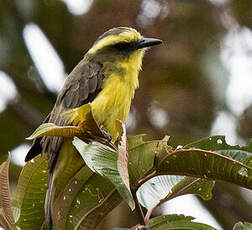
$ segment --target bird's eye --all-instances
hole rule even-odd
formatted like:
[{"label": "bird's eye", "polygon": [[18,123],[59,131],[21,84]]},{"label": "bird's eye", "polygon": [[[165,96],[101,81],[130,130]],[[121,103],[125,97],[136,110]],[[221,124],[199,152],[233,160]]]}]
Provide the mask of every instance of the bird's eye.
[{"label": "bird's eye", "polygon": [[113,48],[115,48],[121,51],[132,50],[134,49],[134,43],[132,42],[120,42],[122,43],[118,43],[114,45],[113,44]]}]

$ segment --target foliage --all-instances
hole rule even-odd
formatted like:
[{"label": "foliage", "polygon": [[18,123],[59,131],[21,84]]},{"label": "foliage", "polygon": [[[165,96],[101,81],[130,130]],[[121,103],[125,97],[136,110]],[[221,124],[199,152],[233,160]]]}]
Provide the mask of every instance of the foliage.
[{"label": "foliage", "polygon": [[0,226],[4,227],[6,229],[14,229],[14,218],[12,212],[11,200],[10,195],[9,176],[9,170],[10,158],[8,158],[5,162],[0,165]]},{"label": "foliage", "polygon": [[[186,194],[196,194],[206,201],[212,198],[211,192],[213,188],[215,180],[226,181],[252,190],[252,145],[250,141],[248,145],[242,147],[228,145],[223,136],[215,136],[197,141],[175,150],[167,144],[168,136],[161,140],[144,141],[142,135],[126,138],[126,131],[117,150],[96,141],[87,144],[80,138],[74,137],[73,143],[86,164],[71,178],[57,197],[54,204],[54,229],[95,229],[99,222],[114,208],[123,200],[133,209],[139,212],[139,225],[131,229],[137,229],[144,224],[150,229],[189,229],[210,230],[215,228],[201,223],[192,222],[193,218],[180,215],[168,215],[151,218],[152,211],[162,203],[175,197]],[[17,220],[14,225],[14,218],[11,208],[11,201],[9,197],[8,176],[9,159],[1,165],[0,170],[2,194],[0,202],[1,206],[4,211],[1,215],[0,223],[6,230],[13,229],[17,226],[23,229],[43,229],[44,205],[48,176],[46,157],[42,155],[35,158],[33,162],[28,162],[23,169],[18,183],[14,208],[18,210]],[[247,229],[249,224],[237,223],[233,229]],[[123,154],[125,163],[118,164],[119,154]],[[147,209],[145,217],[143,207]]]}]

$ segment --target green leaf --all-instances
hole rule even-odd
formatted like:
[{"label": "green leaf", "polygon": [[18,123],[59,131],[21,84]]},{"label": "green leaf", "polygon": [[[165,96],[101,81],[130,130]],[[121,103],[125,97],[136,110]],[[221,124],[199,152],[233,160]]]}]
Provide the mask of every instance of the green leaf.
[{"label": "green leaf", "polygon": [[196,148],[215,151],[220,154],[224,156],[230,157],[235,160],[239,161],[246,164],[247,165],[252,167],[252,140],[245,146],[241,146],[243,147],[236,145],[237,146],[232,146],[227,144],[224,136],[211,136],[213,137],[205,138],[187,145],[183,148]]},{"label": "green leaf", "polygon": [[[152,230],[193,230],[216,230],[216,229],[208,225],[200,223],[194,222],[191,221],[195,219],[193,217],[181,215],[163,215],[165,216],[160,216],[150,219],[149,224],[149,229]],[[131,230],[137,230],[137,226],[136,226]]]},{"label": "green leaf", "polygon": [[78,152],[75,148],[72,143],[72,139],[70,137],[69,139],[65,139],[64,142],[61,147],[60,153],[57,160],[57,165],[54,167],[58,169],[54,171],[55,183],[54,181],[55,190],[54,194],[55,198],[56,199],[58,195],[66,186],[72,178],[85,164],[82,158]]},{"label": "green leaf", "polygon": [[36,230],[40,229],[44,220],[44,202],[46,194],[48,179],[48,174],[46,156],[42,155],[34,158],[34,162],[32,161],[28,162],[24,167],[20,175],[18,182],[16,193],[16,199],[18,203],[20,210],[20,216],[16,224],[16,225],[22,229]]},{"label": "green leaf", "polygon": [[212,189],[214,185],[214,182],[208,180],[197,178],[180,176],[172,175],[159,176],[152,178],[145,183],[139,188],[137,192],[137,196],[138,200],[141,204],[143,206],[149,210],[163,203],[164,202],[180,195],[189,194],[195,194],[199,195],[202,199],[207,200],[211,199],[212,195]]},{"label": "green leaf", "polygon": [[68,230],[72,229],[76,230],[83,229],[87,230],[94,229],[101,220],[116,206],[123,200],[111,182],[107,179],[103,177],[98,174],[93,173],[86,165],[78,172],[60,195],[54,204],[54,212],[55,214],[54,219],[55,229]]},{"label": "green leaf", "polygon": [[10,193],[9,178],[9,174],[10,156],[7,160],[0,165],[0,226],[7,230],[11,230],[16,229],[14,225],[15,221],[14,220],[11,202]]},{"label": "green leaf", "polygon": [[133,210],[135,207],[135,203],[131,193],[130,192],[127,187],[124,183],[120,175],[117,167],[117,163],[118,157],[116,152],[111,148],[100,143],[96,142],[92,142],[91,144],[87,144],[78,138],[75,137],[73,143],[77,150],[79,151],[85,162],[91,170],[98,173],[103,176],[107,177],[114,185],[120,194],[130,207]]},{"label": "green leaf", "polygon": [[172,193],[168,195],[169,200],[170,199],[179,195],[190,194],[194,194],[198,195],[204,200],[210,200],[212,197],[212,190],[214,186],[214,182],[209,180],[191,177],[184,177],[183,179],[172,188]]},{"label": "green leaf", "polygon": [[221,180],[233,183],[252,190],[252,168],[236,160],[234,160],[230,157],[224,156],[216,152],[204,150],[196,149],[180,149],[168,154],[159,164],[157,170],[157,174],[182,175],[186,175],[194,177],[199,177],[212,180]]},{"label": "green leaf", "polygon": [[141,205],[147,209],[149,210],[155,207],[160,204],[162,200],[166,197],[172,192],[171,189],[184,178],[183,176],[169,175],[167,176],[157,176],[149,180],[142,185],[141,186],[137,191],[137,198]]},{"label": "green leaf", "polygon": [[32,140],[39,137],[46,136],[55,136],[67,138],[72,138],[75,136],[80,136],[84,139],[87,139],[88,141],[96,139],[96,138],[106,142],[107,143],[106,137],[98,125],[93,116],[90,104],[86,104],[74,109],[69,110],[62,114],[65,118],[69,120],[72,124],[78,123],[78,126],[58,126],[53,123],[44,123],[39,126],[30,136],[25,139]]},{"label": "green leaf", "polygon": [[137,146],[142,144],[145,143],[143,139],[146,135],[144,134],[138,134],[140,135],[132,136],[127,137],[128,145],[130,149],[132,149]]},{"label": "green leaf", "polygon": [[149,172],[153,169],[157,150],[158,150],[160,141],[149,141],[145,142],[142,140],[142,136],[138,136],[134,137],[131,137],[128,142],[129,162],[129,171],[130,181],[132,186],[136,186],[138,185],[138,181],[145,176]]},{"label": "green leaf", "polygon": [[81,129],[80,131],[79,127],[73,126],[58,126],[52,123],[44,123],[38,127],[33,133],[33,134],[26,138],[28,140],[32,140],[42,136],[52,136],[69,137],[73,137],[81,133]]},{"label": "green leaf", "polygon": [[239,222],[237,223],[236,223],[233,229],[234,230],[251,230],[252,228],[252,224],[251,223],[243,222],[245,223]]}]

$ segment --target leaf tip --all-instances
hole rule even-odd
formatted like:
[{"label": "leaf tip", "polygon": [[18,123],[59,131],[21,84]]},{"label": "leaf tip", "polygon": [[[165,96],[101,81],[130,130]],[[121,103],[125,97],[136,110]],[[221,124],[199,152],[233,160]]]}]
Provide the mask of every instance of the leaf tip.
[{"label": "leaf tip", "polygon": [[33,134],[25,138],[27,140],[33,140],[34,138]]}]

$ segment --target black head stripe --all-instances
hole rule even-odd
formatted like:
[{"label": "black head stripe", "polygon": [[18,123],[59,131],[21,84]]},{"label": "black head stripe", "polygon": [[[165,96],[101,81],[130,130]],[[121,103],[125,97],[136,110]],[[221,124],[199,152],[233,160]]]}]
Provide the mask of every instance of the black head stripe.
[{"label": "black head stripe", "polygon": [[136,42],[122,42],[117,44],[116,44],[112,46],[112,47],[122,51],[127,51],[134,50],[136,45]]}]

